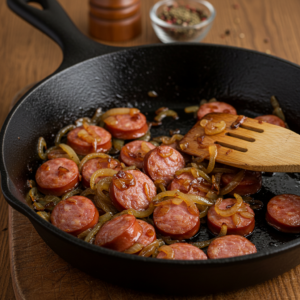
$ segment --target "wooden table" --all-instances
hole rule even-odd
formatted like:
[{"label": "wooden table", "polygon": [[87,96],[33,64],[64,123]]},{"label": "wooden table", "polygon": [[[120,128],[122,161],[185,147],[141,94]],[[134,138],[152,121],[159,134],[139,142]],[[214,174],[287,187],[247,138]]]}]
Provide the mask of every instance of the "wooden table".
[{"label": "wooden table", "polygon": [[[203,42],[230,45],[266,52],[291,61],[300,65],[300,20],[299,16],[300,6],[300,0],[211,0],[217,11],[217,16],[212,29]],[[62,59],[62,54],[58,46],[47,37],[10,12],[6,5],[5,1],[0,1],[0,99],[1,103],[0,116],[0,125],[2,125],[7,114],[13,97],[17,91],[29,84],[40,80],[53,72],[58,66]],[[249,299],[300,299],[300,294],[300,266],[277,278],[257,286],[233,293],[205,297],[200,299],[238,299],[242,297]],[[8,207],[1,193],[0,205],[0,299],[15,299],[10,272],[8,220]],[[70,293],[63,299],[94,299],[98,298],[105,299],[153,299],[153,296],[129,291],[110,285],[104,285],[99,288],[99,293],[87,296],[83,293],[74,297]],[[81,31],[88,35],[87,21],[88,15],[88,1],[78,0],[59,0],[61,4]],[[152,29],[148,15],[149,11],[155,0],[142,0],[142,13],[143,31],[142,35],[132,41],[118,45],[126,46],[153,43],[159,42]],[[25,219],[19,219],[27,225],[35,235],[34,228],[27,224]],[[16,212],[12,213],[17,218]],[[30,299],[42,299],[34,297]]]}]

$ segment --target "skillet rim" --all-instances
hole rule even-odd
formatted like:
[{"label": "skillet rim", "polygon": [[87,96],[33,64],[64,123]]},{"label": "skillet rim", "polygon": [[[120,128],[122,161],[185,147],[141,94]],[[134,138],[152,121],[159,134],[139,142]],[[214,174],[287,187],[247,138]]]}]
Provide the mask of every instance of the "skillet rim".
[{"label": "skillet rim", "polygon": [[2,192],[6,200],[11,206],[30,219],[31,223],[35,222],[61,239],[64,239],[75,246],[83,247],[87,250],[106,255],[122,259],[127,259],[147,263],[166,264],[175,266],[180,265],[196,266],[205,265],[221,265],[262,259],[266,256],[274,256],[278,254],[300,246],[300,237],[286,243],[275,248],[267,248],[254,254],[228,258],[201,260],[162,260],[136,256],[108,249],[91,244],[77,238],[60,230],[50,223],[41,218],[28,206],[13,196],[9,188],[9,176],[4,163],[4,143],[6,135],[6,131],[15,112],[24,101],[34,92],[45,84],[50,80],[55,78],[65,72],[69,72],[72,68],[89,61],[103,57],[110,56],[120,52],[134,51],[138,49],[144,49],[160,47],[194,47],[223,48],[243,52],[247,52],[251,55],[258,55],[272,60],[279,61],[297,69],[300,71],[300,66],[290,61],[254,50],[231,46],[214,44],[184,43],[172,43],[168,44],[154,44],[138,46],[117,50],[113,52],[93,57],[75,64],[59,72],[56,71],[39,82],[20,99],[9,112],[1,128],[0,137],[1,146],[0,151],[0,162],[1,182]]}]

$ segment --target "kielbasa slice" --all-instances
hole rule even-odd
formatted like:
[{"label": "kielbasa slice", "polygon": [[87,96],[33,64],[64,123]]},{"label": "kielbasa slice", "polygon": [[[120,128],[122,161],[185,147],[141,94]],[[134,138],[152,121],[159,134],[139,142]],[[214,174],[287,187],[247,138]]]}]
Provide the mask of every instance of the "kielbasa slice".
[{"label": "kielbasa slice", "polygon": [[113,219],[104,224],[102,228],[101,228],[96,236],[94,244],[99,246],[115,250],[121,252],[129,248],[135,244],[139,239],[142,234],[143,230],[141,226],[133,215],[125,214]]},{"label": "kielbasa slice", "polygon": [[[207,216],[207,225],[209,229],[214,235],[218,235],[221,229],[222,224],[225,223],[227,226],[227,234],[232,234],[244,236],[251,234],[254,229],[255,225],[254,213],[252,209],[250,208],[248,204],[245,204],[246,208],[249,213],[253,214],[253,218],[246,218],[242,216],[238,213],[238,215],[240,222],[236,225],[233,221],[232,217],[223,217],[217,214],[215,210],[215,205],[211,207],[208,211]],[[224,199],[221,203],[219,207],[220,209],[225,210],[230,207],[236,203],[235,199],[229,198],[231,199]]]},{"label": "kielbasa slice", "polygon": [[194,203],[192,209],[187,207],[186,203],[183,201],[179,204],[175,204],[171,203],[162,205],[155,208],[153,216],[154,223],[156,228],[162,235],[169,236],[173,239],[183,240],[184,239],[188,239],[194,236],[198,231],[200,227],[199,211]]},{"label": "kielbasa slice", "polygon": [[137,242],[145,246],[149,245],[151,243],[156,239],[156,235],[154,227],[150,224],[146,222],[141,220],[137,220],[137,221],[142,228],[143,230],[142,234]]},{"label": "kielbasa slice", "polygon": [[278,117],[274,115],[262,115],[264,116],[259,116],[254,119],[256,119],[260,121],[263,121],[268,123],[271,124],[283,127],[285,128],[286,127],[284,121]]},{"label": "kielbasa slice", "polygon": [[237,235],[227,235],[225,236],[214,239],[209,246],[207,251],[207,255],[209,259],[213,259],[233,257],[251,254],[258,252],[254,244],[244,237]]},{"label": "kielbasa slice", "polygon": [[[107,168],[113,169],[118,171],[122,168],[121,167],[120,163],[116,160],[112,158],[93,158],[85,163],[82,168],[82,182],[85,188],[89,188],[90,186],[90,179],[94,172],[100,169]],[[97,178],[96,177],[95,183],[97,183],[105,176],[101,176]]]},{"label": "kielbasa slice", "polygon": [[51,214],[51,222],[53,225],[66,232],[76,236],[88,229],[94,227],[97,223],[99,218],[99,214],[97,209],[91,200],[85,197],[81,196],[73,196],[59,202],[54,208]]},{"label": "kielbasa slice", "polygon": [[148,129],[147,121],[145,115],[141,113],[139,113],[132,116],[129,114],[117,115],[111,116],[104,120],[107,130],[111,133],[113,137],[120,139],[127,140],[139,138],[147,133]]},{"label": "kielbasa slice", "polygon": [[97,142],[97,148],[95,151],[93,143],[83,139],[78,136],[78,133],[84,129],[82,126],[76,128],[69,132],[67,136],[67,143],[77,154],[82,155],[86,155],[92,153],[106,152],[107,151],[112,147],[111,140],[111,135],[109,132],[102,128],[97,126],[91,125],[89,125],[89,129],[90,127],[94,132],[101,140],[102,141]]},{"label": "kielbasa slice", "polygon": [[120,160],[126,164],[128,166],[135,166],[140,169],[144,168],[143,167],[143,161],[146,154],[151,150],[155,148],[155,146],[149,142],[137,140],[129,143],[122,147],[120,154]]},{"label": "kielbasa slice", "polygon": [[171,182],[174,177],[176,171],[184,167],[185,163],[183,156],[176,150],[169,146],[159,146],[147,153],[144,159],[143,168],[145,172],[153,181],[158,180],[164,180],[165,184],[167,185]]},{"label": "kielbasa slice", "polygon": [[79,181],[79,171],[77,166],[75,162],[69,159],[65,158],[57,158],[48,161],[41,165],[38,169],[35,176],[36,181],[37,185],[39,191],[47,195],[51,195],[60,196],[69,191],[73,189],[78,185]]},{"label": "kielbasa slice", "polygon": [[289,194],[282,194],[284,195],[279,195],[272,198],[269,202],[267,206],[267,210],[266,219],[269,225],[282,232],[291,233],[300,233],[300,196]]},{"label": "kielbasa slice", "polygon": [[197,113],[197,116],[199,120],[203,118],[206,114],[211,113],[221,113],[237,115],[236,109],[232,106],[231,105],[224,102],[220,102],[216,101],[218,102],[206,103],[202,105],[201,105]]},{"label": "kielbasa slice", "polygon": [[[243,196],[245,195],[249,195],[257,193],[261,188],[262,184],[262,176],[261,172],[247,171],[246,170],[244,178],[236,188],[228,194],[232,195],[236,193]],[[236,174],[231,173],[227,173],[222,175],[221,182],[222,180],[222,185],[225,186],[232,181]]]},{"label": "kielbasa slice", "polygon": [[205,196],[211,187],[211,184],[207,183],[202,177],[197,178],[197,179],[190,173],[183,173],[175,177],[168,187],[168,190],[179,190],[182,192],[187,194],[187,193],[196,195],[201,196]]},{"label": "kielbasa slice", "polygon": [[129,170],[125,171],[120,171],[114,176],[111,184],[109,193],[113,204],[120,211],[132,208],[139,211],[142,211],[148,208],[149,204],[152,199],[156,194],[156,188],[154,184],[150,178],[139,170]]},{"label": "kielbasa slice", "polygon": [[[207,257],[205,253],[200,249],[192,245],[185,243],[175,243],[171,245],[169,245],[174,251],[174,259],[183,260],[207,260]],[[166,253],[165,253],[161,251],[161,252],[158,253],[157,258],[159,259],[163,259],[166,257]]]}]

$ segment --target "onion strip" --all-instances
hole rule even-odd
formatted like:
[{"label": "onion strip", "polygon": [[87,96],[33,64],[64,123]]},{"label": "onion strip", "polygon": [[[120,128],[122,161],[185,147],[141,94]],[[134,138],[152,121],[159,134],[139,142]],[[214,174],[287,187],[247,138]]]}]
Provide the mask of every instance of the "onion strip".
[{"label": "onion strip", "polygon": [[140,110],[136,108],[114,108],[112,109],[111,109],[106,112],[101,116],[101,120],[103,121],[107,118],[111,116],[118,115],[122,115],[127,114],[134,115],[140,113]]},{"label": "onion strip", "polygon": [[143,248],[139,254],[139,256],[145,257],[149,257],[154,254],[155,250],[162,246],[163,242],[162,240],[157,239],[145,247]]},{"label": "onion strip", "polygon": [[179,118],[177,112],[176,112],[173,110],[163,110],[159,112],[154,118],[154,119],[156,122],[160,122],[166,117],[173,117],[176,121]]},{"label": "onion strip", "polygon": [[238,212],[238,209],[242,206],[243,202],[243,201],[242,197],[237,194],[234,194],[235,197],[237,201],[233,206],[228,209],[222,210],[219,207],[223,200],[222,198],[219,198],[216,203],[215,206],[215,210],[217,214],[223,217],[229,217],[233,215]]},{"label": "onion strip", "polygon": [[83,192],[80,188],[73,190],[66,193],[62,196],[61,200],[64,200],[75,195],[80,194]]},{"label": "onion strip", "polygon": [[82,171],[82,168],[85,163],[90,160],[94,158],[102,158],[106,159],[110,158],[110,156],[106,154],[102,153],[91,153],[87,155],[81,160],[81,161],[78,167],[80,172]]},{"label": "onion strip", "polygon": [[226,185],[226,186],[221,189],[219,195],[221,196],[227,194],[233,190],[241,183],[244,178],[246,170],[242,170],[238,172],[231,182]]},{"label": "onion strip", "polygon": [[143,249],[144,245],[140,243],[135,243],[134,245],[127,249],[123,251],[123,253],[132,254],[138,253],[139,252]]},{"label": "onion strip", "polygon": [[42,137],[40,137],[38,141],[38,153],[39,157],[43,160],[46,160],[47,158],[47,152],[43,152],[44,148],[47,149],[47,145],[45,139]]},{"label": "onion strip", "polygon": [[169,246],[165,245],[163,246],[162,246],[157,250],[160,252],[164,252],[166,255],[167,256],[162,258],[164,259],[174,259],[175,255],[173,248]]},{"label": "onion strip", "polygon": [[80,161],[77,155],[73,149],[69,146],[65,144],[61,144],[63,143],[59,144],[59,147],[63,149],[69,156],[71,160],[73,160],[78,166],[80,163]]},{"label": "onion strip", "polygon": [[210,156],[209,163],[207,169],[207,174],[211,173],[215,166],[215,163],[218,152],[217,151],[217,147],[216,145],[213,145],[209,146],[209,152]]},{"label": "onion strip", "polygon": [[90,185],[91,189],[95,190],[96,189],[96,185],[95,180],[99,177],[105,176],[106,177],[111,177],[118,173],[118,171],[108,168],[103,168],[98,170],[93,173],[90,179]]},{"label": "onion strip", "polygon": [[76,126],[74,125],[69,125],[65,127],[60,130],[59,131],[56,136],[55,138],[55,142],[54,142],[57,147],[60,143],[62,137],[68,132],[76,128]]}]

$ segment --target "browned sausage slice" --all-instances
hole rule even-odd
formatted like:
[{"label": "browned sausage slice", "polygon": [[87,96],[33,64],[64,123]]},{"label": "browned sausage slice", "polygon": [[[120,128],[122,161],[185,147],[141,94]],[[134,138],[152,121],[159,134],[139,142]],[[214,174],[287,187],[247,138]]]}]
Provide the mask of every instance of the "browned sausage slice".
[{"label": "browned sausage slice", "polygon": [[[262,177],[261,172],[247,171],[246,170],[244,178],[236,188],[228,194],[232,195],[236,193],[243,196],[244,195],[249,195],[257,193],[261,188],[262,184]],[[222,175],[222,185],[225,186],[232,181],[236,174],[231,173],[227,173]]]},{"label": "browned sausage slice", "polygon": [[104,120],[107,130],[111,133],[113,137],[126,140],[135,139],[145,135],[148,130],[148,127],[146,117],[141,112],[132,116],[129,114],[111,116]]},{"label": "browned sausage slice", "polygon": [[143,168],[143,161],[146,154],[151,150],[155,148],[156,147],[152,144],[148,142],[137,140],[129,143],[122,147],[120,154],[120,160],[126,164],[128,166],[135,166],[141,169]]},{"label": "browned sausage slice", "polygon": [[[207,260],[207,257],[205,253],[200,249],[192,245],[185,243],[175,243],[169,246],[174,250],[174,259],[183,260]],[[159,252],[159,253],[156,258],[163,259],[167,256],[164,252]]]},{"label": "browned sausage slice", "polygon": [[158,180],[164,180],[167,186],[171,182],[174,177],[176,171],[184,167],[185,163],[183,156],[176,150],[169,146],[159,146],[146,154],[143,164],[143,168],[145,172],[153,181]]},{"label": "browned sausage slice", "polygon": [[153,218],[154,222],[156,228],[162,235],[169,236],[174,239],[180,239],[178,240],[188,239],[194,236],[198,232],[200,225],[199,212],[195,204],[193,204],[193,207],[188,209],[188,208],[185,202],[181,202],[179,205],[171,203],[159,206],[154,210]]},{"label": "browned sausage slice", "polygon": [[[251,218],[246,218],[242,216],[238,213],[239,220],[240,222],[236,225],[233,221],[232,217],[223,217],[217,214],[215,210],[215,205],[211,207],[208,211],[207,216],[207,223],[208,227],[213,234],[218,235],[221,229],[222,224],[225,223],[227,226],[227,234],[232,234],[244,236],[251,234],[254,229],[255,225],[254,213],[252,209],[250,208],[248,204],[245,204],[248,212],[254,216]],[[223,210],[230,207],[236,203],[235,199],[230,198],[223,200],[219,208]]]},{"label": "browned sausage slice", "polygon": [[128,170],[126,171],[119,171],[113,178],[110,188],[110,197],[115,207],[120,211],[132,208],[136,210],[141,211],[147,209],[151,200],[156,194],[156,188],[154,184],[150,178],[139,170]]},{"label": "browned sausage slice", "polygon": [[53,225],[66,232],[76,236],[88,229],[93,227],[97,224],[99,217],[99,213],[95,206],[91,200],[85,197],[81,196],[73,196],[61,201],[56,205],[51,214],[51,222]]},{"label": "browned sausage slice", "polygon": [[38,189],[43,193],[58,196],[60,196],[76,187],[79,182],[79,171],[76,163],[69,159],[63,158],[56,158],[48,161],[41,165],[38,169],[35,176]]},{"label": "browned sausage slice", "polygon": [[283,232],[292,233],[300,233],[300,196],[289,194],[282,194],[284,195],[279,195],[272,198],[269,202],[267,206],[267,210],[266,219],[268,223],[276,229]]},{"label": "browned sausage slice", "polygon": [[139,239],[137,243],[139,243],[145,246],[149,245],[151,243],[156,239],[156,235],[154,227],[150,224],[146,222],[141,220],[137,220],[138,224],[139,223],[143,230],[143,232]]},{"label": "browned sausage slice", "polygon": [[135,244],[139,239],[143,231],[142,228],[133,215],[125,214],[113,219],[104,224],[102,228],[101,228],[96,236],[94,244],[99,246],[115,250],[121,252],[129,248]]},{"label": "browned sausage slice", "polygon": [[237,113],[234,107],[224,102],[220,102],[216,101],[218,102],[206,103],[202,105],[201,105],[197,113],[198,119],[202,119],[206,114],[211,113],[215,113],[215,112],[219,113],[223,113],[236,115]]},{"label": "browned sausage slice", "polygon": [[244,237],[237,235],[227,235],[222,237],[216,238],[209,246],[207,251],[207,255],[209,259],[213,259],[233,257],[251,254],[257,252],[255,245],[248,240]]},{"label": "browned sausage slice", "polygon": [[67,138],[67,144],[71,147],[72,147],[75,152],[80,155],[85,155],[96,152],[98,153],[100,152],[104,152],[108,151],[111,147],[112,146],[111,141],[111,135],[109,132],[102,128],[97,126],[89,125],[89,127],[101,140],[98,142],[96,141],[97,148],[95,152],[93,143],[93,139],[91,135],[90,137],[91,141],[78,136],[78,134],[83,130],[85,129],[81,126],[74,129],[68,133]]},{"label": "browned sausage slice", "polygon": [[268,123],[271,124],[283,127],[285,128],[286,127],[284,121],[282,120],[278,117],[274,115],[262,115],[264,116],[259,116],[254,119],[256,119],[260,121],[263,121]]},{"label": "browned sausage slice", "polygon": [[[90,186],[90,179],[94,172],[100,169],[107,168],[113,169],[118,171],[122,168],[121,167],[120,163],[116,160],[112,158],[93,158],[85,163],[83,166],[82,171],[82,182],[85,188],[89,188]],[[95,184],[99,182],[100,178],[101,179],[105,177],[99,177],[95,179]]]}]

